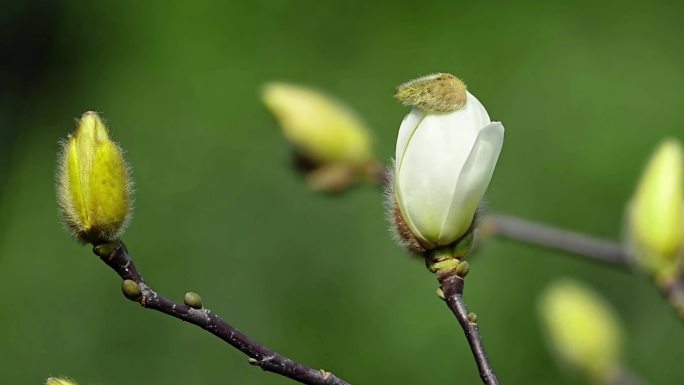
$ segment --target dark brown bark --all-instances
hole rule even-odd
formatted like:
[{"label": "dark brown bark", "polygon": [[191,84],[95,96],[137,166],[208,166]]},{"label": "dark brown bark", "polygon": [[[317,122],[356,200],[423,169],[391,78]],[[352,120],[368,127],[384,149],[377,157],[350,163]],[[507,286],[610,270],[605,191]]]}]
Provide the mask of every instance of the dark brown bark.
[{"label": "dark brown bark", "polygon": [[[260,367],[264,370],[281,375],[304,384],[317,385],[351,385],[328,371],[310,368],[284,356],[256,342],[227,323],[214,313],[204,308],[192,308],[181,303],[177,303],[158,294],[146,284],[134,264],[123,243],[98,245],[94,250],[98,256],[124,280],[134,281],[140,288],[140,296],[136,295],[135,299],[142,307],[158,311],[173,317],[195,325],[220,338],[249,357],[249,363]],[[128,292],[127,297],[132,298]]]},{"label": "dark brown bark", "polygon": [[455,270],[438,273],[437,277],[444,295],[444,299],[451,310],[456,317],[465,334],[467,340],[477,365],[482,382],[486,385],[499,385],[499,382],[487,357],[482,341],[476,321],[469,319],[469,314],[463,299],[464,281],[463,277],[458,276]]}]

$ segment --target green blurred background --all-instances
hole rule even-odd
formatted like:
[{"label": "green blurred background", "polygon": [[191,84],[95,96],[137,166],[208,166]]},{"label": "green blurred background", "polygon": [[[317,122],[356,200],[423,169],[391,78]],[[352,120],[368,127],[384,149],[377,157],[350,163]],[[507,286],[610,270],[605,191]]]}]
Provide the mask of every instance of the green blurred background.
[{"label": "green blurred background", "polygon": [[[180,300],[187,289],[201,293],[207,306],[259,341],[310,366],[326,368],[355,384],[477,384],[479,379],[461,330],[435,293],[435,278],[390,240],[378,191],[367,185],[336,198],[310,192],[289,167],[289,152],[274,121],[259,101],[259,87],[268,80],[284,80],[318,86],[351,104],[373,128],[377,152],[384,161],[392,156],[396,132],[406,109],[392,99],[394,86],[417,75],[440,71],[457,73],[507,130],[505,147],[488,194],[490,208],[618,240],[623,210],[645,159],[663,136],[684,136],[683,3],[671,1],[629,2],[390,2],[348,1],[339,2],[262,0],[241,2],[84,2],[4,1],[0,21],[0,348],[3,384],[40,384],[49,375],[70,375],[83,384],[287,384],[291,381],[248,366],[244,356],[203,331],[166,316],[143,310],[121,297],[118,277],[62,229],[56,211],[53,182],[58,142],[74,129],[75,118],[88,109],[102,112],[132,166],[137,188],[135,218],[124,238],[147,280],[163,294]],[[625,323],[627,364],[653,384],[679,384],[684,373],[684,329],[645,279],[555,253],[492,239],[474,259],[465,297],[477,314],[491,360],[503,384],[583,384],[583,380],[557,367],[546,347],[535,313],[538,293],[556,277],[573,276],[591,284],[612,302]]]}]

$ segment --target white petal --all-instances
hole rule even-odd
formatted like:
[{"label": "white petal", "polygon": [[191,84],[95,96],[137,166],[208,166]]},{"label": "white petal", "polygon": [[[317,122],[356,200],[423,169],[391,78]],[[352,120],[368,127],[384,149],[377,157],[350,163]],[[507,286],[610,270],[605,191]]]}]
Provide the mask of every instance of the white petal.
[{"label": "white petal", "polygon": [[413,108],[404,118],[400,126],[396,147],[395,156],[395,162],[397,165],[401,163],[405,150],[411,136],[422,121],[426,115],[426,112],[418,108]]},{"label": "white petal", "polygon": [[397,176],[395,181],[397,198],[405,220],[415,234],[429,246],[437,241],[447,214],[461,169],[465,164],[481,128],[489,123],[487,113],[477,99],[469,95],[468,102],[463,109],[447,114],[427,114],[419,125],[409,137],[402,156],[398,157],[395,171]]},{"label": "white petal", "polygon": [[500,122],[493,122],[481,130],[476,140],[472,150],[458,178],[452,197],[452,201],[444,220],[439,237],[438,244],[445,245],[455,241],[462,236],[470,226],[478,206],[489,184],[503,144],[504,128]]}]

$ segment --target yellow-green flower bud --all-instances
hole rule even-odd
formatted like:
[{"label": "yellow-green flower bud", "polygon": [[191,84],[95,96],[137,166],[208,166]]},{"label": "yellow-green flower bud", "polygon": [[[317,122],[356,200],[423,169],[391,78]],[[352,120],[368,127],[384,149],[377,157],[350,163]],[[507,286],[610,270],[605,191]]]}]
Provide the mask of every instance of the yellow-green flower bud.
[{"label": "yellow-green flower bud", "polygon": [[46,385],[78,385],[74,381],[62,378],[51,378],[53,377],[46,379]]},{"label": "yellow-green flower bud", "polygon": [[84,242],[97,243],[114,240],[120,236],[130,216],[132,201],[132,182],[121,150],[109,137],[107,129],[98,115],[94,112],[86,112],[80,119],[77,129],[64,143],[58,164],[57,179],[57,193],[60,210],[64,222],[75,235]]},{"label": "yellow-green flower bud", "polygon": [[550,345],[562,363],[585,374],[597,383],[605,383],[619,372],[622,341],[621,329],[616,316],[607,303],[591,290],[578,282],[570,280],[561,280],[551,284],[543,294],[539,303],[540,315],[547,334]]},{"label": "yellow-green flower bud", "polygon": [[369,130],[350,109],[338,101],[314,89],[292,84],[274,82],[266,84],[262,91],[262,100],[269,110],[273,113],[281,127],[286,138],[294,147],[301,164],[305,162],[311,186],[323,190],[340,190],[360,179],[373,178],[380,168],[373,152]]},{"label": "yellow-green flower bud", "polygon": [[642,175],[631,203],[628,210],[628,216],[627,235],[629,244],[638,264],[650,273],[665,278],[677,272],[679,268],[684,250],[684,157],[680,143],[674,139],[668,139],[661,143],[649,161]]}]

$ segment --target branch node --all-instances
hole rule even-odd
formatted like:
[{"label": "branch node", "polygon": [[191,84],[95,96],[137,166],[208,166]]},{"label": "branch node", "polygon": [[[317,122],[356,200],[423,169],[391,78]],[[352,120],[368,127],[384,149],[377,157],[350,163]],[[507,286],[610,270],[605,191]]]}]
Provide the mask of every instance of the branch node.
[{"label": "branch node", "polygon": [[466,261],[462,261],[457,265],[456,269],[456,273],[459,277],[464,278],[468,274],[469,270],[469,263]]},{"label": "branch node", "polygon": [[327,380],[331,378],[332,374],[331,372],[326,371],[323,369],[319,369],[319,371],[323,377],[323,380],[327,381]]},{"label": "branch node", "polygon": [[117,249],[121,242],[108,242],[110,243],[105,243],[97,245],[93,247],[93,252],[97,255],[104,260],[108,262],[113,258]]}]

